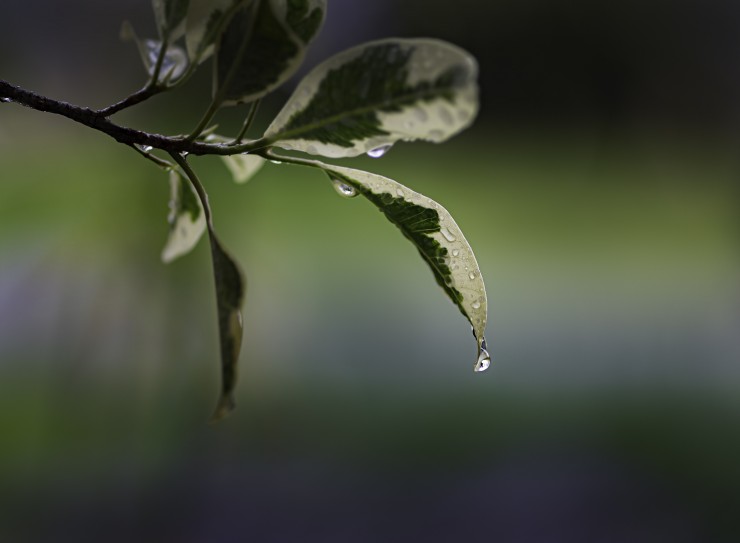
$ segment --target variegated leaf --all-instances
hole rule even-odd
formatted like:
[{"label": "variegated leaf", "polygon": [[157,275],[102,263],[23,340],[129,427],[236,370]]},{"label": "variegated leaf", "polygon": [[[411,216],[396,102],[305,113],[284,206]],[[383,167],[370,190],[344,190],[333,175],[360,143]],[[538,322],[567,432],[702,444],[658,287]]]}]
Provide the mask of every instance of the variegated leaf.
[{"label": "variegated leaf", "polygon": [[484,371],[490,363],[484,335],[487,321],[487,297],[481,272],[471,247],[449,212],[435,201],[391,179],[375,174],[345,167],[321,165],[333,182],[345,187],[342,191],[345,196],[352,196],[352,191],[361,194],[376,206],[415,246],[432,271],[437,282],[470,323],[478,345],[478,357],[475,367],[476,371]]},{"label": "variegated leaf", "polygon": [[435,142],[444,141],[471,124],[478,111],[477,63],[470,54],[452,44],[432,39],[385,39],[355,47],[338,54],[317,67],[302,80],[289,100],[265,133],[267,140],[278,147],[331,157],[349,157],[366,153],[377,156],[397,141],[425,140]]},{"label": "variegated leaf", "polygon": [[223,247],[210,225],[209,234],[216,291],[221,357],[221,392],[218,403],[211,420],[215,422],[221,419],[233,410],[235,406],[234,391],[236,387],[238,376],[238,360],[240,352],[243,332],[241,309],[243,301],[246,282],[239,266]]},{"label": "variegated leaf", "polygon": [[307,47],[319,30],[326,12],[326,0],[256,0],[240,8],[230,20],[217,45],[214,95],[220,97],[224,105],[233,105],[256,100],[264,96],[282,84],[298,69],[304,58]]},{"label": "variegated leaf", "polygon": [[191,62],[201,62],[209,57],[214,52],[214,45],[225,28],[230,18],[241,8],[250,4],[253,0],[190,0],[190,5],[187,15],[185,27],[185,37],[187,52]]},{"label": "variegated leaf", "polygon": [[171,170],[169,176],[171,193],[170,202],[170,213],[168,219],[170,226],[169,236],[161,256],[163,262],[169,262],[189,252],[197,243],[206,229],[206,220],[202,206],[189,181],[176,170]]}]

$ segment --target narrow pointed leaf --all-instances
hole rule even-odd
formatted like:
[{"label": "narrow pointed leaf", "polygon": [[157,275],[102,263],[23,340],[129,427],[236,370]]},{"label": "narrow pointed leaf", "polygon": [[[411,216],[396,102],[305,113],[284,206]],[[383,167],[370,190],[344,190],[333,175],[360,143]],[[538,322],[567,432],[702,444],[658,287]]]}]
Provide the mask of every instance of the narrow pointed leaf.
[{"label": "narrow pointed leaf", "polygon": [[235,260],[226,252],[211,226],[209,231],[216,292],[220,343],[222,372],[221,394],[215,411],[212,417],[213,422],[220,420],[234,409],[235,405],[234,392],[237,381],[238,360],[242,339],[242,322],[241,309],[244,297],[245,283],[244,276]]},{"label": "narrow pointed leaf", "polygon": [[169,262],[191,251],[197,243],[206,229],[206,220],[202,206],[189,181],[177,170],[171,170],[169,176],[171,192],[170,203],[170,213],[168,219],[170,226],[169,236],[161,256],[163,262]]},{"label": "narrow pointed leaf", "polygon": [[229,22],[225,31],[220,37],[217,48],[214,95],[222,98],[225,106],[256,100],[264,96],[282,84],[297,70],[304,58],[307,47],[318,32],[326,12],[326,0],[255,0],[250,4],[241,8]]},{"label": "narrow pointed leaf", "polygon": [[432,271],[437,282],[470,323],[478,343],[479,352],[486,347],[484,335],[487,321],[487,298],[483,279],[472,249],[458,226],[447,210],[431,199],[410,189],[391,179],[364,171],[336,166],[322,165],[330,178],[353,188],[376,206],[415,246]]},{"label": "narrow pointed leaf", "polygon": [[253,0],[191,0],[185,24],[185,38],[187,51],[191,62],[199,63],[206,59],[213,54],[214,46],[229,20],[239,8],[250,4]]},{"label": "narrow pointed leaf", "polygon": [[434,142],[444,141],[471,124],[478,110],[476,61],[470,54],[452,44],[432,39],[385,39],[358,46],[338,54],[317,67],[302,80],[287,103],[266,131],[265,136],[277,146],[330,157],[348,157],[370,152],[393,144],[398,141],[424,140]]},{"label": "narrow pointed leaf", "polygon": [[185,18],[190,0],[152,0],[153,8],[158,29],[162,38],[166,36],[171,40],[177,39],[183,35]]}]

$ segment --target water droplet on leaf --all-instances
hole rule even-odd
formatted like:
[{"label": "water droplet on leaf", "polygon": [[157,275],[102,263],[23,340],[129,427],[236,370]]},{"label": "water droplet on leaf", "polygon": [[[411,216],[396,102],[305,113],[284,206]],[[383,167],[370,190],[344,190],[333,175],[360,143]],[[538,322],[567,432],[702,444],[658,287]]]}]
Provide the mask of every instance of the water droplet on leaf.
[{"label": "water droplet on leaf", "polygon": [[335,190],[339,195],[347,198],[351,198],[357,196],[357,192],[355,188],[347,184],[340,179],[332,178],[332,184]]},{"label": "water droplet on leaf", "polygon": [[468,276],[472,280],[474,280],[476,276],[475,272],[473,272],[471,271]]},{"label": "water droplet on leaf", "polygon": [[479,309],[481,307],[481,303],[478,301],[476,301],[471,304],[474,310],[475,309]]},{"label": "water droplet on leaf", "polygon": [[457,240],[456,236],[449,231],[446,227],[441,227],[440,232],[448,242],[453,242]]},{"label": "water droplet on leaf", "polygon": [[379,158],[383,156],[391,149],[392,145],[384,145],[373,149],[367,152],[367,155],[372,158]]},{"label": "water droplet on leaf", "polygon": [[455,249],[452,251],[452,255],[456,257],[459,256],[460,252],[458,249]]}]

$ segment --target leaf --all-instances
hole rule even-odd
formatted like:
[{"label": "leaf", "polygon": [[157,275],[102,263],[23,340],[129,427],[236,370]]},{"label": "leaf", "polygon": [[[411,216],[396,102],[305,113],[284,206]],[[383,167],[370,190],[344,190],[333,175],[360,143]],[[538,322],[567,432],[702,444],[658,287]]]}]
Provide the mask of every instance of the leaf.
[{"label": "leaf", "polygon": [[183,35],[185,30],[184,25],[185,17],[187,13],[190,0],[152,0],[153,8],[158,29],[159,29],[160,37],[164,38],[166,36],[171,40],[177,39]]},{"label": "leaf", "polygon": [[190,5],[187,15],[185,27],[185,38],[188,55],[192,62],[196,63],[201,62],[213,54],[214,45],[229,20],[239,8],[250,4],[253,0],[190,0]]},{"label": "leaf", "polygon": [[215,411],[211,419],[212,423],[219,420],[235,409],[234,391],[236,386],[238,374],[238,359],[241,347],[242,337],[242,318],[240,310],[243,302],[245,286],[244,276],[235,260],[226,252],[211,226],[209,231],[216,292],[219,330],[222,372],[222,381],[220,397]]},{"label": "leaf", "polygon": [[237,154],[239,155],[222,156],[223,161],[231,173],[236,183],[245,183],[250,179],[261,169],[265,162],[261,156],[246,154]]},{"label": "leaf", "polygon": [[233,105],[261,98],[285,82],[297,70],[304,58],[307,46],[319,30],[326,12],[326,0],[255,0],[240,9],[229,22],[218,42],[216,57],[214,96],[221,98],[224,105]]},{"label": "leaf", "polygon": [[[221,158],[225,165],[229,170],[233,178],[236,183],[245,183],[255,175],[265,165],[265,159],[257,155],[243,153],[245,154],[226,155],[222,155]],[[231,141],[229,138],[215,134],[208,134],[204,141],[225,143]]]},{"label": "leaf", "polygon": [[[134,41],[138,48],[143,63],[148,74],[152,76],[154,72],[159,54],[162,46],[162,41],[149,39],[141,40],[137,35],[134,29],[128,21],[124,21],[121,30],[121,38],[125,41]],[[186,53],[181,47],[173,45],[169,45],[166,52],[160,69],[159,78],[159,82],[174,80],[178,79],[185,71],[188,65],[188,59]]]},{"label": "leaf", "polygon": [[206,218],[201,204],[189,181],[177,170],[170,170],[169,178],[171,191],[170,204],[170,213],[168,219],[170,226],[170,230],[168,239],[161,255],[162,260],[168,263],[192,250],[199,240],[206,229]]},{"label": "leaf", "polygon": [[[364,171],[337,166],[321,165],[333,181],[348,185],[375,205],[415,246],[432,271],[437,282],[470,323],[477,341],[479,355],[475,371],[482,371],[487,368],[489,360],[484,336],[487,320],[487,297],[481,273],[472,249],[457,224],[447,210],[431,199],[410,189],[391,179]],[[485,361],[485,367],[480,366]]]},{"label": "leaf", "polygon": [[454,45],[434,39],[385,39],[358,46],[337,54],[314,69],[302,80],[284,107],[266,131],[265,136],[278,147],[331,157],[351,157],[385,148],[399,141],[425,140],[435,142],[444,141],[471,124],[478,111],[477,84],[477,63],[471,55]]}]

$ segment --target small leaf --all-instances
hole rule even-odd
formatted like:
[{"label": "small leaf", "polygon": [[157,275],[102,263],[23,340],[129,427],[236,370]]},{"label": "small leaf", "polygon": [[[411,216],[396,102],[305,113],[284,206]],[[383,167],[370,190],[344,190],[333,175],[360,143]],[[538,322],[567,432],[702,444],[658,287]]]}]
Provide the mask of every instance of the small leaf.
[{"label": "small leaf", "polygon": [[213,54],[214,45],[225,28],[226,24],[238,9],[251,3],[253,0],[190,0],[190,5],[187,15],[185,27],[185,38],[188,55],[192,63],[198,63],[203,61]]},{"label": "small leaf", "polygon": [[478,111],[477,86],[477,65],[474,58],[462,49],[443,41],[428,39],[386,39],[358,46],[337,54],[314,69],[302,80],[284,107],[266,131],[265,136],[278,147],[331,157],[349,157],[384,149],[400,140],[444,141],[471,124]]},{"label": "small leaf", "polygon": [[369,200],[413,243],[432,271],[437,282],[470,323],[478,344],[477,371],[482,371],[480,356],[488,357],[484,336],[487,320],[487,298],[484,284],[477,261],[471,248],[460,229],[447,210],[431,199],[412,190],[389,178],[359,170],[336,166],[321,165],[332,180],[350,186]]},{"label": "small leaf", "polygon": [[222,156],[223,161],[231,173],[236,183],[245,183],[250,179],[261,169],[265,162],[261,156],[246,154],[237,154],[239,155]]},{"label": "small leaf", "polygon": [[164,38],[166,36],[171,40],[179,39],[184,33],[184,22],[190,0],[152,0],[153,8],[158,29],[159,29],[160,37]]},{"label": "small leaf", "polygon": [[[262,168],[265,163],[265,159],[257,155],[245,154],[226,155],[222,155],[221,158],[225,165],[229,170],[233,177],[235,183],[245,183],[255,175]],[[209,134],[204,141],[225,143],[231,141],[229,138],[215,134]]]},{"label": "small leaf", "polygon": [[282,84],[297,70],[304,58],[307,47],[319,30],[326,11],[326,0],[256,0],[240,9],[230,21],[218,42],[216,64],[214,95],[223,98],[223,105],[233,105],[261,98]]},{"label": "small leaf", "polygon": [[168,219],[170,226],[169,237],[161,255],[162,260],[167,263],[189,252],[196,245],[206,228],[206,221],[204,212],[200,202],[189,181],[177,170],[170,170],[169,178],[171,191],[170,204],[170,213]]},{"label": "small leaf", "polygon": [[[143,63],[148,74],[152,76],[154,72],[159,54],[162,46],[162,41],[149,39],[141,40],[137,35],[130,23],[125,20],[120,31],[121,39],[125,41],[134,41],[138,48]],[[185,71],[188,65],[188,59],[184,50],[180,46],[170,45],[167,50],[160,69],[159,82],[175,80],[179,78]]]},{"label": "small leaf", "polygon": [[245,281],[242,273],[236,261],[227,253],[218,239],[212,227],[209,227],[209,234],[216,291],[222,370],[222,379],[221,394],[215,411],[211,420],[215,422],[221,419],[233,410],[235,406],[234,393],[237,381],[238,360],[242,339],[242,318],[240,310],[243,302]]}]

